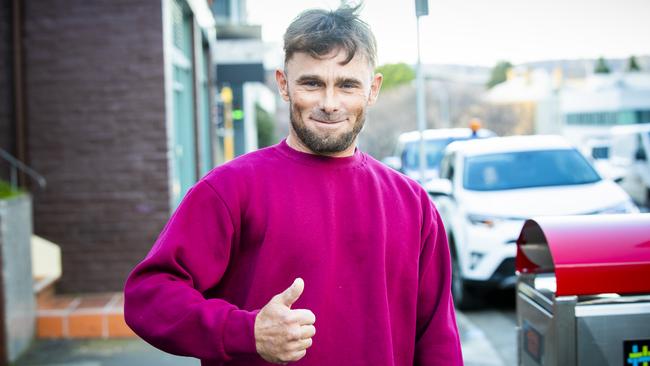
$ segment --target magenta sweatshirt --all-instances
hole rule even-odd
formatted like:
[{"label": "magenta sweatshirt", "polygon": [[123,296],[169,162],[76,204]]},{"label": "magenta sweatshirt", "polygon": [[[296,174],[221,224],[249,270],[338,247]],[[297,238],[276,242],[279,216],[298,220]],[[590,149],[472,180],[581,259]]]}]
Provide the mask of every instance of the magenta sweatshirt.
[{"label": "magenta sweatshirt", "polygon": [[461,350],[450,291],[450,259],[444,228],[439,216],[424,190],[415,182],[391,170],[357,149],[353,157],[331,158],[297,152],[283,141],[278,145],[245,155],[213,170],[190,190],[163,230],[149,254],[131,273],[125,286],[125,318],[130,327],[146,341],[166,352],[199,358],[204,366],[229,365],[268,365],[255,351],[254,324],[256,313],[275,295],[285,290],[298,277],[304,278],[305,290],[292,309],[309,308],[316,316],[314,344],[296,365],[402,365],[462,365]]}]

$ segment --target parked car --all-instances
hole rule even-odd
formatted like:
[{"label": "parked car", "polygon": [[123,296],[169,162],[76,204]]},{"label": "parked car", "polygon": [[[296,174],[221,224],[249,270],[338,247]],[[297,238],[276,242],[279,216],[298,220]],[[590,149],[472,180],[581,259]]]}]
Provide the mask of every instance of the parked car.
[{"label": "parked car", "polygon": [[611,129],[611,144],[609,161],[612,171],[616,172],[616,180],[627,193],[639,204],[650,206],[650,124],[636,124],[638,125],[618,126]]},{"label": "parked car", "polygon": [[524,221],[532,216],[639,212],[637,208],[627,194],[611,180],[604,180],[580,152],[560,136],[516,136],[512,137],[498,137],[470,142],[454,142],[448,146],[442,159],[439,178],[429,182],[425,187],[436,203],[446,228],[452,256],[452,288],[455,301],[459,308],[470,308],[479,304],[477,290],[481,287],[512,287],[515,282],[514,259],[516,252],[516,242]]},{"label": "parked car", "polygon": [[478,139],[496,136],[496,134],[491,130],[479,128],[474,129],[470,128],[450,128],[446,129],[430,129],[424,131],[424,144],[426,168],[424,174],[424,179],[420,179],[419,164],[419,153],[420,131],[412,131],[403,133],[399,136],[393,156],[382,159],[384,163],[393,168],[422,183],[434,178],[438,177],[439,166],[445,147],[452,142],[463,140]]}]

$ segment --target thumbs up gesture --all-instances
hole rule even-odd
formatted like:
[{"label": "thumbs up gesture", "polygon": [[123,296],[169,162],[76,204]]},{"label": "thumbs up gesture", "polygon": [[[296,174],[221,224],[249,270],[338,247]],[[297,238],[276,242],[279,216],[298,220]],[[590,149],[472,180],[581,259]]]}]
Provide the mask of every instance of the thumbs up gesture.
[{"label": "thumbs up gesture", "polygon": [[312,344],[312,338],[315,333],[315,316],[310,310],[302,309],[290,309],[301,295],[304,289],[304,281],[300,278],[296,278],[291,286],[281,293],[273,297],[258,313],[255,321],[254,330],[257,352],[266,361],[278,364],[284,364],[298,360],[305,356],[307,350]]}]

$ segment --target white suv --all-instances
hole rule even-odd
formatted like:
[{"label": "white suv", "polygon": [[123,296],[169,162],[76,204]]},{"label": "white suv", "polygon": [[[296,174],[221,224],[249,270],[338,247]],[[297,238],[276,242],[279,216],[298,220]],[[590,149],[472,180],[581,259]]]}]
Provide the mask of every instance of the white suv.
[{"label": "white suv", "polygon": [[498,137],[468,142],[454,142],[448,146],[441,163],[440,178],[431,181],[425,186],[436,203],[447,230],[453,262],[452,269],[453,293],[456,304],[461,308],[471,308],[478,304],[477,285],[489,285],[503,288],[513,286],[515,282],[514,258],[516,253],[516,241],[526,218],[543,215],[558,215],[639,212],[637,208],[626,193],[612,181],[602,179],[589,162],[571,145],[560,136],[516,136],[512,137]]}]

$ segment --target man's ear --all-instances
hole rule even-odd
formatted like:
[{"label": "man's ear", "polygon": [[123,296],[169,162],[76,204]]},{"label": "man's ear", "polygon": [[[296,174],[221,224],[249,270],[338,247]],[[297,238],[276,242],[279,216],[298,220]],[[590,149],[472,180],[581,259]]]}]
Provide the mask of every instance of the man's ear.
[{"label": "man's ear", "polygon": [[276,70],[275,74],[277,85],[278,85],[278,89],[281,96],[285,101],[289,101],[288,84],[287,78],[285,73],[283,70],[277,69]]},{"label": "man's ear", "polygon": [[370,93],[368,101],[368,105],[372,105],[376,102],[383,80],[383,75],[380,73],[376,73],[373,77],[371,84]]}]

